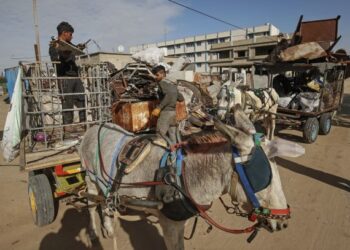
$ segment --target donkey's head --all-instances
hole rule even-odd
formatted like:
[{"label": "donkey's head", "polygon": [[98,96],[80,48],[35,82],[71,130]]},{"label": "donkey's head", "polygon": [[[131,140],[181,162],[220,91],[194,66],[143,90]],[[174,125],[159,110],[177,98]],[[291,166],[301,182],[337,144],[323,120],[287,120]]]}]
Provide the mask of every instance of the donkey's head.
[{"label": "donkey's head", "polygon": [[227,112],[236,104],[240,104],[241,98],[241,92],[235,87],[228,82],[228,83],[223,84],[217,96],[218,104],[217,103],[218,107],[217,115],[220,120],[224,120],[226,117]]},{"label": "donkey's head", "polygon": [[249,154],[253,147],[254,147],[254,143],[252,135],[256,133],[255,127],[249,119],[244,113],[240,105],[238,104],[231,109],[233,114],[229,122],[235,126],[229,126],[223,123],[216,119],[214,122],[216,128],[226,136],[232,144],[236,146],[241,152],[243,154]]},{"label": "donkey's head", "polygon": [[[277,230],[287,227],[286,219],[289,218],[289,212],[288,207],[281,183],[280,178],[276,164],[274,161],[269,160],[272,175],[271,180],[267,187],[255,194],[261,206],[262,207],[267,208],[276,213],[286,213],[283,215],[261,216],[260,220],[272,230]],[[256,132],[252,123],[244,113],[240,106],[236,105],[233,110],[233,122],[234,126],[229,126],[224,124],[219,121],[215,121],[216,128],[224,134],[235,147],[239,150],[241,157],[250,155],[255,147],[253,136]],[[247,211],[252,211],[253,207],[252,204],[247,197],[246,193],[241,183],[234,180],[235,179],[234,174],[232,180],[230,191],[232,199],[238,202]]]}]

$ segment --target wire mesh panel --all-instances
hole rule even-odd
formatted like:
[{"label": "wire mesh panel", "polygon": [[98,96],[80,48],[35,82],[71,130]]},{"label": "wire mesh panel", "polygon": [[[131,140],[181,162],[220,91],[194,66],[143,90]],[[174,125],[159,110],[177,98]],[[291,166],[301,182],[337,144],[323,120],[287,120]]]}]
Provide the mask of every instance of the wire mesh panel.
[{"label": "wire mesh panel", "polygon": [[[81,66],[79,70],[79,76],[75,77],[57,77],[56,64],[51,63],[37,63],[22,65],[24,73],[22,80],[23,84],[24,111],[23,124],[23,131],[27,132],[26,141],[26,148],[28,152],[36,152],[62,148],[80,139],[87,128],[95,124],[100,124],[111,120],[110,108],[111,104],[110,91],[108,80],[108,70],[106,64],[86,65]],[[73,118],[67,123],[67,115]],[[63,90],[67,87],[72,91]],[[75,86],[83,86],[79,88]],[[67,104],[69,100],[70,105]]]}]

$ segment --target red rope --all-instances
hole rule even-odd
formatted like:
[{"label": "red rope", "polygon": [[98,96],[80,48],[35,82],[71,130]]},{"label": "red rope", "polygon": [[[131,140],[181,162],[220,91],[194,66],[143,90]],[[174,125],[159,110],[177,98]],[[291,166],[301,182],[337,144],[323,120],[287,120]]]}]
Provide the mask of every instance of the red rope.
[{"label": "red rope", "polygon": [[256,226],[256,224],[252,226],[242,229],[234,229],[228,228],[217,223],[206,213],[202,206],[196,203],[193,199],[188,189],[187,183],[185,177],[185,163],[183,163],[182,170],[182,174],[184,183],[184,187],[189,199],[197,209],[198,210],[201,217],[205,219],[208,223],[223,231],[234,234],[249,233],[255,230]]},{"label": "red rope", "polygon": [[126,183],[122,183],[124,182],[119,183],[120,185],[129,186],[153,186],[160,185],[164,185],[166,184],[162,181],[145,181],[143,182],[138,182]]}]

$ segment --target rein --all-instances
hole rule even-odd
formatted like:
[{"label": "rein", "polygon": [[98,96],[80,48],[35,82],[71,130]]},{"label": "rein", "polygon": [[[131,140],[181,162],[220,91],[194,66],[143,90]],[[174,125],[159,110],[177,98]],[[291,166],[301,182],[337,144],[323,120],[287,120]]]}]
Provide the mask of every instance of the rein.
[{"label": "rein", "polygon": [[[190,193],[188,189],[188,186],[185,178],[183,178],[184,185],[185,191],[187,195],[187,198],[191,201],[198,211],[201,217],[206,220],[209,224],[223,231],[234,234],[248,233],[253,232],[255,231],[259,223],[256,224],[252,226],[242,229],[233,229],[225,227],[217,223],[208,215],[203,207],[195,202]],[[186,175],[185,164],[183,164],[182,171],[183,176],[185,176]]]}]

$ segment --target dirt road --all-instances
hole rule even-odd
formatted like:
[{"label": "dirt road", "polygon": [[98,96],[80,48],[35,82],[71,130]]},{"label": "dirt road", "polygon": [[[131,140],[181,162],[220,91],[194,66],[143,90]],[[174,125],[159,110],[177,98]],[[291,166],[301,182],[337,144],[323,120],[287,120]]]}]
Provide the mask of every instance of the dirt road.
[{"label": "dirt road", "polygon": [[[281,232],[271,234],[263,230],[251,244],[246,243],[247,235],[231,235],[214,229],[208,234],[206,224],[201,219],[193,239],[185,242],[186,249],[196,250],[233,249],[257,249],[261,250],[286,249],[344,250],[350,248],[350,130],[345,120],[350,118],[350,83],[348,79],[346,86],[345,104],[342,110],[342,126],[333,126],[331,133],[326,136],[320,136],[314,144],[310,145],[301,143],[306,149],[306,154],[299,158],[277,158],[282,182],[286,196],[292,210],[292,218],[287,229]],[[45,250],[72,249],[76,250],[89,249],[112,249],[113,244],[111,240],[102,238],[91,248],[87,247],[89,243],[86,236],[86,231],[88,223],[88,215],[86,211],[80,212],[62,204],[54,224],[39,228],[33,224],[29,207],[27,195],[27,174],[19,171],[17,166],[8,166],[0,159],[0,221],[0,249],[41,249]],[[117,229],[119,249],[125,250],[134,249],[138,250],[157,249],[165,249],[161,231],[154,218],[144,220],[126,217],[119,220]],[[226,214],[219,204],[215,203],[211,210],[212,216],[219,222],[232,227],[239,228],[249,224],[245,219]],[[1,100],[0,107],[1,118],[0,129],[3,125],[8,107]],[[287,134],[291,140],[300,140],[300,132],[282,131],[282,134]],[[191,220],[186,227],[186,236],[190,233],[192,222]]]}]

